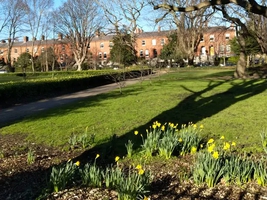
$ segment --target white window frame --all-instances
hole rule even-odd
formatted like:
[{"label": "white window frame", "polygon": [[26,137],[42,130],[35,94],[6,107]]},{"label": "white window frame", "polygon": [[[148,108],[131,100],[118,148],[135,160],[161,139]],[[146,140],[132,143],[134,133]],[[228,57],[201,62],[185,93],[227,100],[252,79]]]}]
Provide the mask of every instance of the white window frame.
[{"label": "white window frame", "polygon": [[144,55],[143,50],[139,50],[141,51],[138,53],[140,53],[140,57],[143,57]]},{"label": "white window frame", "polygon": [[155,46],[156,46],[156,42],[157,44],[156,39],[152,39],[152,45]]},{"label": "white window frame", "polygon": [[164,45],[165,43],[165,39],[163,37],[161,40],[161,45]]},{"label": "white window frame", "polygon": [[215,40],[215,39],[214,35],[210,35],[209,39],[210,38],[209,40],[212,42],[216,41]]}]

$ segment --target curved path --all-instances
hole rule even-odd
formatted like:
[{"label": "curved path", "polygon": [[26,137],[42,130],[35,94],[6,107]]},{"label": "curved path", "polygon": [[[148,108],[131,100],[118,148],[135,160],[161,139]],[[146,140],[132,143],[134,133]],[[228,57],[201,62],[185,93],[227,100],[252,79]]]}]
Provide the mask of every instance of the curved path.
[{"label": "curved path", "polygon": [[[116,83],[112,83],[114,84],[110,84],[92,88],[78,92],[73,93],[52,98],[40,100],[38,101],[26,104],[19,105],[12,107],[4,109],[0,109],[0,128],[19,120],[21,120],[25,117],[38,112],[60,106],[92,96],[94,96],[102,93],[106,93],[115,89],[119,88],[118,84]],[[126,86],[131,85],[136,83],[140,81],[140,77],[135,79],[125,80]],[[142,78],[146,79],[149,77],[144,77]],[[151,75],[149,76],[155,76],[155,74]]]}]

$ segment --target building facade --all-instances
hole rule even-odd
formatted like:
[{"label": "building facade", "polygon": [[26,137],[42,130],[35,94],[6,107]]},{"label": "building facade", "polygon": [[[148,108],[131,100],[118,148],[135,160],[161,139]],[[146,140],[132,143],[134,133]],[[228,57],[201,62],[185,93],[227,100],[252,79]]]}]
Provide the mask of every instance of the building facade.
[{"label": "building facade", "polygon": [[[38,41],[34,37],[31,41],[26,35],[22,41],[15,41],[11,50],[11,59],[12,63],[16,62],[21,53],[27,52],[34,56],[32,57],[37,57],[48,48],[52,48],[56,55],[58,63],[63,66],[69,64],[73,58],[73,54],[63,35],[59,34],[57,39],[46,40],[43,35]],[[230,28],[222,27],[208,27],[204,33],[202,39],[199,44],[196,54],[196,62],[201,62],[213,59],[215,57],[229,57],[233,55],[229,42],[229,40],[235,38],[235,29],[231,26]],[[136,29],[136,41],[135,48],[137,53],[137,57],[148,60],[155,58],[159,56],[163,47],[168,41],[168,37],[171,31],[161,31],[160,28],[156,31],[152,32],[144,32],[140,29]],[[112,40],[114,35],[95,34],[97,35],[91,40],[87,61],[99,65],[108,65],[110,62],[110,54],[113,44]],[[11,40],[3,40],[0,44],[0,59],[5,60],[6,62],[7,55],[8,43]]]}]

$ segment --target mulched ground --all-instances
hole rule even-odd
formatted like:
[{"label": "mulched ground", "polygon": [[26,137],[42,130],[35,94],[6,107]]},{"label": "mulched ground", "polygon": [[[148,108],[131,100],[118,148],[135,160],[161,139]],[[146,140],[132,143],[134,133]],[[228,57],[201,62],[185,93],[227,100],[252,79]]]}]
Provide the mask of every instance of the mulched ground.
[{"label": "mulched ground", "polygon": [[[27,200],[31,199],[35,199],[43,193],[43,189],[47,187],[47,182],[51,169],[50,167],[66,161],[71,158],[75,158],[83,153],[82,151],[61,151],[61,150],[26,142],[25,135],[5,135],[0,137],[0,144],[3,158],[2,156],[0,163],[0,200],[8,199],[12,200],[19,199]],[[214,199],[219,200],[227,199],[231,200],[242,199],[267,199],[267,187],[260,187],[253,182],[248,185],[238,186],[228,186],[222,183],[213,188],[207,188],[205,185],[199,186],[194,185],[190,180],[184,181],[183,174],[189,170],[193,159],[186,157],[173,159],[167,162],[163,161],[155,161],[147,166],[152,172],[154,178],[148,195],[150,199],[157,200],[169,200],[180,199],[184,200],[195,199]],[[42,199],[56,200],[77,199],[100,200],[117,199],[117,192],[111,190],[95,188],[83,188],[80,187],[67,189],[58,193],[53,193]],[[27,153],[30,148],[34,150],[36,155],[36,160],[34,164],[29,165],[27,162]],[[180,181],[181,176],[183,181]]]}]

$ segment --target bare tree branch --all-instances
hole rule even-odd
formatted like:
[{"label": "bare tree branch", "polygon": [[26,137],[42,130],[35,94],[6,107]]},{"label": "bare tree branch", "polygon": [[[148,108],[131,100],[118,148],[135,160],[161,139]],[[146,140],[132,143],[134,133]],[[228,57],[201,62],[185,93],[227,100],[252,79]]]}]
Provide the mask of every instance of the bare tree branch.
[{"label": "bare tree branch", "polygon": [[191,6],[183,7],[179,7],[165,3],[161,4],[154,5],[154,4],[153,2],[152,5],[153,5],[155,10],[159,9],[163,9],[168,11],[181,12],[190,12],[195,11],[206,8],[218,5],[235,4],[241,7],[248,12],[250,12],[256,14],[262,15],[266,17],[267,17],[267,7],[265,6],[260,5],[254,0],[247,0],[249,1],[243,0],[211,0],[209,1],[205,1],[195,5]]}]

